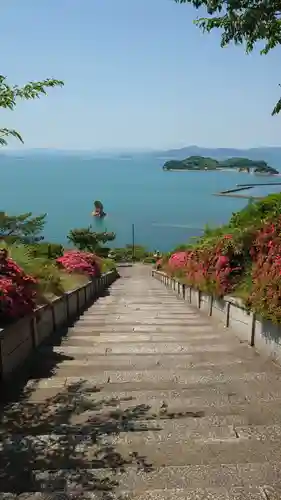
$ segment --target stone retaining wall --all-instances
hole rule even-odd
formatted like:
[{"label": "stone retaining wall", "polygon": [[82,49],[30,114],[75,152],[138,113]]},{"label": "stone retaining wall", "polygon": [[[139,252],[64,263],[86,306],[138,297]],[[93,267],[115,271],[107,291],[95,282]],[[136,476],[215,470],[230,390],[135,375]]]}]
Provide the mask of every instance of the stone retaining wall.
[{"label": "stone retaining wall", "polygon": [[39,345],[47,338],[56,331],[72,322],[106,289],[117,279],[118,275],[117,271],[110,271],[99,278],[92,280],[82,287],[70,292],[66,293],[49,304],[38,308],[33,315],[24,318],[15,323],[0,330],[0,380],[3,381],[9,378],[15,370],[19,368]]},{"label": "stone retaining wall", "polygon": [[223,324],[227,328],[231,328],[240,339],[247,342],[250,346],[254,347],[261,353],[281,364],[281,325],[276,325],[271,322],[258,317],[252,312],[247,311],[239,299],[227,296],[222,299],[218,299],[208,294],[199,291],[187,285],[182,284],[173,278],[160,271],[153,270],[152,275],[158,280],[177,293],[182,299],[187,301],[191,305],[201,309],[203,313],[213,317]]}]

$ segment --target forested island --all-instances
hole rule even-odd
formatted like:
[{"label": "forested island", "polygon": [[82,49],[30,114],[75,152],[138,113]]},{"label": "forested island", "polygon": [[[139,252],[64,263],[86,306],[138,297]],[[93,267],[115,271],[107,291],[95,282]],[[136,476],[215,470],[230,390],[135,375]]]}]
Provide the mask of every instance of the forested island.
[{"label": "forested island", "polygon": [[165,163],[162,169],[166,171],[177,170],[209,170],[236,170],[240,172],[255,173],[270,175],[275,175],[280,173],[276,169],[268,165],[265,161],[259,160],[251,160],[247,158],[234,157],[221,161],[209,157],[195,156],[191,156],[182,160],[170,160]]}]

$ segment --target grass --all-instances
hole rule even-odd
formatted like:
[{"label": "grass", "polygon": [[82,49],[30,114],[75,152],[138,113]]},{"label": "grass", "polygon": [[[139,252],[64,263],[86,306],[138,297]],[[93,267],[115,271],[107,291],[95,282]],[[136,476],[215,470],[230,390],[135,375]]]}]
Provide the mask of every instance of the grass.
[{"label": "grass", "polygon": [[79,274],[70,274],[63,271],[60,271],[60,277],[64,292],[75,290],[75,289],[84,285],[90,280],[87,276]]},{"label": "grass", "polygon": [[114,260],[109,258],[104,258],[101,262],[101,272],[104,273],[108,272],[116,268],[116,264]]}]

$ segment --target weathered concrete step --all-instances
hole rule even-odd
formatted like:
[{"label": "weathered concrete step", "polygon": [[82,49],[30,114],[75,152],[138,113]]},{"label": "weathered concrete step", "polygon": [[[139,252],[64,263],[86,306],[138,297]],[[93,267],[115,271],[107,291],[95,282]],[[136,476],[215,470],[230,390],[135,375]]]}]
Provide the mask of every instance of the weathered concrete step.
[{"label": "weathered concrete step", "polygon": [[[280,461],[280,448],[281,440],[266,442],[255,439],[244,439],[236,438],[232,429],[221,430],[221,436],[217,433],[209,436],[203,436],[197,439],[171,438],[166,434],[166,439],[156,441],[155,435],[148,437],[144,426],[143,433],[143,438],[127,434],[116,437],[109,436],[105,437],[96,428],[91,435],[65,435],[26,437],[18,440],[12,439],[5,439],[1,446],[0,467],[3,475],[10,474],[10,464],[14,461],[24,464],[27,450],[29,454],[29,467],[38,469],[74,469],[81,466],[85,469],[111,468],[132,465],[138,466],[145,471],[147,468],[174,467],[192,465],[218,465],[226,463],[234,464],[259,462]],[[107,433],[119,431],[117,426]]]},{"label": "weathered concrete step", "polygon": [[146,289],[143,293],[138,293],[135,291],[130,291],[130,295],[128,295],[128,291],[123,289],[118,291],[111,289],[111,296],[105,297],[100,298],[95,305],[103,304],[110,304],[115,303],[125,304],[127,303],[132,304],[137,303],[158,305],[167,304],[171,305],[175,304],[184,303],[176,294],[166,293],[159,293],[159,290],[152,290]]},{"label": "weathered concrete step", "polygon": [[154,313],[158,309],[163,312],[171,314],[174,313],[185,314],[191,316],[199,316],[198,310],[195,309],[188,306],[187,303],[184,303],[185,307],[183,307],[183,303],[178,301],[173,304],[169,304],[169,308],[167,309],[164,304],[157,303],[157,307],[155,307],[155,304],[145,304],[144,301],[137,302],[131,303],[127,301],[123,303],[118,302],[118,306],[114,301],[110,304],[95,303],[95,305],[87,310],[83,315],[92,315],[104,313],[107,311],[112,312],[115,314],[119,313],[144,312],[149,314]]},{"label": "weathered concrete step", "polygon": [[[279,375],[273,371],[268,373],[248,370],[246,364],[241,371],[237,371],[237,365],[233,365],[225,366],[223,370],[208,368],[199,370],[169,369],[159,366],[151,370],[136,370],[136,368],[129,370],[121,370],[117,363],[111,370],[97,371],[90,376],[87,369],[85,374],[81,366],[81,372],[76,376],[69,371],[66,377],[59,375],[58,370],[56,377],[50,378],[44,378],[37,383],[37,388],[52,387],[67,387],[74,384],[82,384],[84,389],[89,389],[99,386],[103,387],[114,384],[136,384],[136,391],[141,387],[150,383],[151,387],[160,388],[162,384],[177,384],[180,391],[182,388],[189,389],[193,389],[195,384],[199,389],[206,385],[211,386],[225,384],[232,384],[232,389],[236,388],[244,392],[240,386],[242,381],[246,390],[250,388],[261,393],[265,390],[270,393],[281,391]],[[231,391],[231,387],[226,387],[227,390]],[[29,383],[33,387],[33,380]],[[270,383],[270,389],[267,387]],[[252,366],[256,369],[256,365]]]},{"label": "weathered concrete step", "polygon": [[[190,400],[177,398],[167,404],[167,400],[157,399],[148,404],[139,402],[139,404],[129,398],[106,398],[96,399],[76,396],[72,400],[66,395],[53,400],[50,407],[49,400],[45,402],[27,403],[23,406],[19,403],[13,405],[7,413],[5,419],[1,421],[0,434],[5,436],[23,433],[33,435],[50,433],[63,434],[84,434],[91,433],[98,424],[98,430],[101,430],[100,421],[108,425],[107,429],[113,429],[108,423],[115,420],[115,429],[118,422],[122,421],[128,432],[128,424],[135,425],[135,433],[138,425],[142,429],[142,420],[151,427],[155,426],[163,426],[168,431],[170,421],[180,427],[184,426],[185,436],[198,432],[207,432],[208,426],[210,431],[218,426],[223,428],[231,426],[237,428],[242,435],[248,437],[252,432],[257,439],[261,439],[265,431],[263,427],[269,426],[267,433],[269,439],[275,439],[277,432],[271,427],[280,426],[280,401],[256,404],[243,403],[237,404],[232,404],[224,398],[219,399],[220,406],[215,406],[212,400],[204,406],[196,405],[198,397],[193,406],[189,405]],[[67,422],[63,419],[67,414]]]},{"label": "weathered concrete step", "polygon": [[140,494],[140,495],[132,493],[126,495],[126,492],[121,493],[121,498],[125,500],[172,500],[280,500],[281,496],[280,489],[264,486],[266,487],[232,488],[229,490],[222,488],[195,489],[186,489],[182,490],[178,489],[172,490],[153,490]]},{"label": "weathered concrete step", "polygon": [[[264,372],[239,372],[231,367],[227,371],[220,373],[214,373],[213,370],[204,370],[197,372],[191,372],[184,370],[150,370],[142,371],[138,370],[124,371],[115,370],[98,373],[93,377],[55,377],[48,379],[42,379],[35,384],[38,389],[48,387],[65,387],[76,384],[82,384],[85,390],[90,389],[99,385],[104,386],[116,384],[136,384],[136,391],[139,384],[141,387],[150,384],[150,388],[154,385],[159,385],[166,384],[179,385],[179,388],[191,388],[195,384],[197,389],[201,385],[230,384],[228,383],[242,382],[246,385],[247,382],[258,382],[257,389],[259,389],[265,382],[272,392],[275,389],[281,391],[280,378],[279,374]],[[27,387],[34,386],[34,381],[27,383]]]},{"label": "weathered concrete step", "polygon": [[143,290],[134,290],[130,289],[128,294],[128,289],[124,288],[118,290],[111,287],[111,293],[109,296],[101,297],[96,303],[109,303],[113,302],[124,303],[132,303],[137,302],[158,304],[164,300],[172,304],[177,302],[182,304],[182,299],[179,298],[177,294],[173,294],[166,290],[162,288],[158,289],[153,289],[148,286]]},{"label": "weathered concrete step", "polygon": [[[272,487],[256,488],[254,487],[245,489],[241,487],[228,489],[223,488],[193,489],[158,489],[140,493],[131,491],[123,491],[115,495],[114,491],[108,493],[107,500],[280,500],[281,496],[272,496],[275,494],[279,494],[278,490]],[[83,490],[82,497],[78,496],[82,491],[79,489],[63,493],[61,491],[50,493],[25,493],[19,496],[11,494],[0,493],[0,500],[75,500],[105,500],[105,493],[96,491],[92,492]],[[267,497],[264,495],[266,490]]]},{"label": "weathered concrete step", "polygon": [[[143,363],[154,364],[165,367],[167,362],[169,368],[178,366],[184,369],[188,368],[190,364],[195,368],[200,368],[200,363],[204,367],[212,369],[215,366],[237,364],[243,364],[247,368],[249,364],[253,363],[258,367],[258,371],[271,371],[280,373],[279,368],[271,362],[256,355],[254,350],[246,346],[242,346],[238,344],[236,348],[231,351],[227,352],[222,356],[220,351],[207,352],[207,351],[191,353],[170,354],[166,354],[159,356],[152,354],[145,354],[139,353],[132,356],[128,354],[103,355],[95,354],[83,354],[75,353],[75,357],[71,356],[65,356],[65,359],[59,360],[61,364],[81,363],[82,362],[95,364],[97,366],[103,366],[106,362],[107,369],[112,365],[117,365],[122,366],[122,364],[130,365],[136,365],[140,370]],[[36,360],[36,364],[41,363],[50,363],[54,364],[57,360],[57,354],[48,348],[48,356],[45,356],[46,348],[41,346],[38,352],[42,351],[42,356]]]},{"label": "weathered concrete step", "polygon": [[[96,412],[86,411],[82,413],[71,415],[69,422],[46,422],[46,429],[48,426],[48,432],[32,433],[32,427],[29,433],[27,427],[23,430],[18,427],[17,432],[2,434],[0,449],[1,453],[24,451],[26,447],[34,447],[34,450],[42,450],[47,446],[59,446],[59,444],[67,446],[78,447],[85,452],[89,446],[97,443],[97,437],[99,444],[141,444],[140,440],[147,444],[156,442],[163,443],[167,441],[177,442],[194,440],[210,442],[230,439],[239,440],[238,437],[260,443],[262,437],[280,441],[280,425],[272,426],[266,431],[265,426],[249,426],[236,426],[234,431],[234,424],[225,424],[229,419],[225,417],[218,418],[212,417],[199,418],[178,415],[169,419],[165,413],[156,416],[148,415],[148,409],[144,406],[126,411],[117,408],[107,412]],[[59,412],[59,407],[54,414],[55,418]]]},{"label": "weathered concrete step", "polygon": [[[29,487],[22,491],[62,490],[75,488],[80,489],[107,491],[113,491],[116,495],[124,491],[133,492],[135,495],[159,489],[202,489],[223,487],[227,489],[238,487],[246,489],[250,487],[263,487],[264,485],[279,486],[281,479],[280,463],[271,462],[261,463],[226,464],[218,466],[197,465],[178,467],[163,467],[149,471],[144,471],[137,467],[129,467],[123,472],[111,473],[109,469],[91,469],[59,470],[55,471],[49,470],[43,471],[33,470],[25,482]],[[19,471],[17,478],[18,483],[24,484],[24,472]],[[7,483],[0,478],[1,491],[7,491]]]},{"label": "weathered concrete step", "polygon": [[[129,332],[114,331],[110,332],[105,332],[101,329],[97,337],[97,332],[92,332],[77,328],[75,331],[71,332],[70,336],[64,338],[63,342],[74,340],[72,339],[90,342],[94,342],[102,340],[104,342],[118,342],[120,341],[129,343],[138,341],[139,343],[148,342],[160,342],[162,338],[162,343],[169,342],[192,342],[194,341],[204,343],[216,343],[221,342],[221,335],[211,330],[203,333],[201,331],[201,327],[194,326],[196,327],[189,327],[183,332],[178,332],[177,330],[168,332],[137,332],[133,330]],[[235,336],[229,336],[228,342],[232,341],[234,345],[237,345],[237,340]]]},{"label": "weathered concrete step", "polygon": [[[108,343],[100,343],[92,347],[80,347],[72,346],[54,347],[54,352],[55,352],[67,355],[75,355],[76,353],[88,355],[97,354],[103,355],[118,354],[129,354],[133,355],[138,354],[187,354],[191,353],[214,352],[226,353],[233,352],[233,345],[227,343],[213,346],[205,344],[190,346],[187,340],[186,342],[176,343],[178,342],[165,344],[166,343],[125,343],[120,345],[120,343],[111,343],[110,348],[108,347]],[[41,351],[48,355],[51,349],[48,346],[42,347]]]},{"label": "weathered concrete step", "polygon": [[[153,360],[148,360],[144,359],[136,362],[136,359],[124,360],[119,360],[112,356],[105,359],[101,356],[97,358],[77,359],[70,361],[65,361],[60,364],[56,370],[57,377],[84,377],[93,376],[103,370],[106,371],[115,369],[118,371],[138,370],[159,370],[163,369],[170,370],[171,363],[162,358],[158,362],[157,357]],[[228,363],[222,361],[216,365],[206,362],[193,363],[188,360],[180,360],[176,360],[173,366],[174,370],[188,370],[189,373],[194,372],[201,371],[205,369],[212,369],[214,374],[217,375],[222,372],[226,373],[237,371],[240,367],[241,371],[250,372],[251,370],[259,368],[256,363],[250,361],[243,363],[239,360]],[[51,361],[46,360],[34,367],[32,373],[33,377],[42,378],[53,365]],[[264,369],[264,365],[260,364],[260,372]]]},{"label": "weathered concrete step", "polygon": [[256,440],[244,440],[232,438],[222,438],[212,442],[211,439],[206,441],[184,440],[178,442],[167,439],[167,441],[162,443],[156,442],[148,442],[145,438],[144,432],[144,440],[133,438],[125,443],[118,442],[114,446],[114,450],[123,457],[127,463],[131,455],[136,451],[140,457],[146,457],[146,462],[157,468],[163,466],[167,467],[193,465],[218,465],[228,463],[237,464],[242,463],[267,462],[272,460],[280,463],[280,447],[281,441],[267,443]]},{"label": "weathered concrete step", "polygon": [[163,304],[158,305],[158,307],[146,305],[145,303],[133,304],[127,303],[121,304],[123,303],[117,304],[116,303],[100,305],[96,303],[93,307],[88,309],[84,312],[83,317],[89,317],[94,319],[97,316],[101,315],[105,315],[107,310],[111,313],[110,314],[121,316],[130,315],[140,315],[144,313],[148,316],[147,317],[158,315],[163,316],[168,318],[174,315],[178,315],[186,318],[193,317],[197,317],[201,314],[194,308],[192,308],[185,302],[182,303],[178,302],[173,305],[170,304],[168,308]]},{"label": "weathered concrete step", "polygon": [[[69,412],[67,422],[63,422],[61,418],[63,411],[62,405],[54,404],[51,412],[47,413],[46,408],[39,405],[37,409],[29,406],[24,419],[22,414],[13,415],[14,419],[7,420],[5,429],[0,429],[0,433],[3,438],[14,439],[18,436],[59,435],[99,435],[113,433],[126,433],[129,437],[133,432],[133,436],[142,435],[150,431],[150,440],[157,435],[162,436],[161,441],[168,435],[172,436],[173,430],[178,429],[182,439],[198,438],[203,435],[208,436],[227,437],[234,426],[247,428],[247,415],[224,415],[220,416],[214,415],[206,416],[203,410],[194,411],[181,407],[173,407],[163,410],[161,406],[154,410],[146,405],[142,405],[124,408],[102,405],[98,407],[93,403],[80,408],[78,400],[76,407],[80,410],[75,413]],[[50,416],[55,417],[50,420]],[[236,433],[232,435],[236,438]]]},{"label": "weathered concrete step", "polygon": [[[17,433],[7,434],[2,437],[0,445],[1,459],[3,463],[3,454],[25,452],[27,448],[37,453],[46,452],[65,447],[74,451],[86,453],[91,446],[115,446],[120,445],[137,446],[140,450],[142,446],[151,444],[156,446],[168,443],[175,446],[184,443],[194,447],[199,446],[221,446],[225,448],[233,443],[233,453],[236,447],[242,449],[247,445],[257,449],[264,445],[264,453],[268,447],[280,453],[281,435],[281,425],[239,425],[227,424],[233,417],[197,417],[177,416],[167,419],[167,414],[158,415],[156,420],[147,415],[147,408],[135,408],[131,411],[126,412],[117,409],[107,413],[91,412],[87,411],[83,414],[73,414],[69,424],[60,424],[62,432],[53,432],[54,424],[49,427],[49,432],[41,434],[23,433],[20,428]],[[186,450],[187,455],[191,452],[188,446]],[[82,425],[80,431],[78,425]],[[73,431],[67,433],[68,429]]]},{"label": "weathered concrete step", "polygon": [[120,295],[113,294],[108,298],[109,300],[97,301],[93,306],[89,308],[89,311],[93,311],[97,308],[103,309],[108,306],[115,307],[117,308],[120,304],[120,307],[136,307],[159,308],[164,309],[165,307],[170,308],[178,308],[185,309],[198,314],[196,308],[190,305],[177,296],[170,295],[164,297],[158,296],[158,290],[154,295],[154,297],[141,297],[131,298],[126,294],[124,292]]},{"label": "weathered concrete step", "polygon": [[116,400],[128,399],[147,404],[151,401],[162,398],[171,401],[176,398],[184,399],[191,406],[202,406],[213,405],[217,407],[221,404],[225,404],[229,403],[236,404],[248,402],[257,402],[257,400],[265,402],[276,401],[277,405],[281,399],[281,392],[280,387],[268,389],[268,385],[266,382],[261,389],[261,383],[245,382],[241,382],[231,386],[224,383],[195,384],[187,386],[170,382],[166,383],[157,384],[153,386],[149,383],[126,383],[116,384],[108,383],[103,386],[99,386],[91,384],[87,381],[76,378],[77,382],[71,381],[66,378],[63,387],[60,381],[49,384],[47,378],[39,386],[37,381],[31,381],[26,388],[25,392],[30,401],[41,401],[58,396],[62,399],[68,399],[75,394],[80,395],[84,392],[88,399],[90,397],[96,398],[102,396]]},{"label": "weathered concrete step", "polygon": [[[112,320],[118,320],[122,322],[123,320],[128,321],[132,320],[133,322],[138,320],[140,321],[144,319],[144,312],[140,310],[141,311],[128,310],[122,314],[120,310],[112,312],[106,312],[105,309],[103,313],[97,309],[94,313],[85,313],[81,319],[82,322],[89,321],[93,322],[101,320],[108,319],[109,313]],[[202,320],[198,314],[185,313],[183,312],[181,313],[172,311],[168,313],[162,313],[156,310],[150,313],[145,312],[145,321],[158,320],[167,320],[167,322],[180,321],[183,323],[185,323]]]},{"label": "weathered concrete step", "polygon": [[[151,385],[146,384],[147,389],[144,395],[143,388],[135,385],[132,390],[129,384],[115,385],[109,384],[103,387],[93,387],[86,389],[83,383],[79,384],[73,384],[67,387],[58,386],[53,385],[52,387],[46,385],[42,388],[38,388],[36,381],[32,387],[31,382],[25,392],[30,401],[34,402],[45,401],[48,399],[59,397],[61,399],[65,398],[67,401],[73,395],[78,394],[82,394],[83,391],[87,392],[87,398],[91,396],[95,399],[96,393],[103,394],[104,398],[112,398],[117,401],[128,398],[131,400],[141,400],[146,404],[151,400],[168,397],[173,398],[177,396],[188,401],[189,406],[195,406],[212,404],[217,406],[231,402],[240,403],[247,401],[246,395],[238,395],[234,392],[230,398],[224,386],[219,386],[216,384],[212,386],[209,385],[205,386],[203,391],[197,389],[197,398],[194,392],[194,387],[187,389],[177,386],[171,387],[172,384],[163,384],[157,389],[152,390]],[[277,398],[274,394],[262,399],[265,401],[271,401]],[[224,395],[218,391],[223,387],[225,391]],[[252,392],[249,396],[249,401],[251,400]]]},{"label": "weathered concrete step", "polygon": [[[191,346],[201,344],[205,341],[205,344],[209,343],[213,346],[217,345],[221,345],[221,340],[218,336],[214,335],[210,337],[206,336],[194,335],[195,331],[194,328],[190,334],[180,335],[176,334],[172,335],[164,334],[149,334],[145,335],[140,334],[136,335],[135,332],[125,335],[116,332],[109,335],[101,332],[98,336],[73,335],[69,338],[65,338],[62,342],[59,340],[57,345],[76,346],[82,346],[80,347],[88,346],[92,347],[98,344],[106,342],[109,346],[113,343],[143,343],[141,344],[148,343],[182,343],[187,342]],[[229,340],[228,345],[232,342],[235,349],[237,343],[237,339],[233,338]]]},{"label": "weathered concrete step", "polygon": [[[130,321],[116,320],[109,316],[103,319],[99,318],[95,321],[90,321],[86,320],[79,322],[68,331],[71,332],[77,330],[83,330],[92,331],[106,329],[112,329],[113,332],[116,329],[122,333],[130,332],[134,329],[145,332],[161,331],[172,332],[172,333],[189,331],[193,328],[200,328],[203,334],[206,326],[206,332],[211,331],[212,324],[210,322],[204,321],[204,318],[198,319],[194,319],[190,321],[173,322],[173,320],[165,322],[160,318],[159,322],[155,322],[156,318],[142,322],[140,318],[135,318]],[[222,328],[217,328],[218,332],[222,330]]]},{"label": "weathered concrete step", "polygon": [[[268,367],[270,372],[276,373],[275,366],[271,363],[263,362],[263,360],[252,357],[250,352],[249,357],[243,360],[237,356],[223,356],[219,353],[213,353],[207,356],[198,354],[191,355],[180,355],[182,356],[167,355],[159,357],[148,355],[137,355],[133,357],[120,355],[113,356],[87,356],[83,355],[70,359],[63,360],[58,366],[56,373],[73,370],[73,375],[76,376],[74,372],[80,375],[89,370],[89,373],[104,370],[110,370],[118,368],[119,371],[137,369],[141,371],[150,369],[170,369],[172,365],[173,370],[185,370],[194,371],[207,369],[211,369],[215,372],[221,372],[228,368],[235,367],[247,372],[255,370],[260,371],[264,371]],[[40,368],[45,369],[54,367],[54,357],[50,357],[41,359],[34,363],[34,371],[38,368],[40,373]],[[82,373],[77,373],[80,368]]]},{"label": "weathered concrete step", "polygon": [[[209,333],[207,332],[215,331],[210,322],[205,323],[203,319],[201,321],[181,323],[162,322],[160,321],[156,323],[152,322],[131,321],[125,322],[116,320],[116,321],[109,317],[103,321],[90,322],[86,321],[77,324],[75,328],[80,330],[97,331],[107,332],[107,330],[112,331],[117,331],[124,333],[133,331],[138,332],[177,332],[188,332],[194,328],[196,331]],[[218,326],[217,331],[222,330]]]},{"label": "weathered concrete step", "polygon": [[[142,318],[141,317],[137,318],[135,316],[131,318],[127,315],[122,317],[112,315],[108,316],[104,315],[106,316],[96,317],[96,322],[100,321],[104,321],[105,324],[114,324],[118,323],[120,325],[149,325],[161,325],[173,327],[180,326],[185,326],[185,323],[192,325],[192,320],[187,320],[177,319],[176,315],[169,319],[161,318],[160,317],[154,318],[146,318],[146,316]],[[84,317],[79,320],[82,324],[93,324],[93,319],[88,318]],[[195,319],[194,322],[203,326],[209,324],[202,316],[200,324],[199,319]]]},{"label": "weathered concrete step", "polygon": [[[160,333],[164,332],[168,333],[172,332],[185,333],[189,331],[192,327],[188,325],[172,327],[163,325],[159,326],[153,325],[142,325],[140,324],[136,325],[132,324],[120,325],[115,322],[111,324],[106,324],[103,322],[94,322],[87,324],[79,321],[78,323],[69,329],[69,335],[71,335],[77,331],[100,332],[106,333],[107,332],[119,332],[123,333],[130,332],[134,331],[135,333],[139,332]],[[214,331],[213,327],[208,323],[206,328],[203,329],[204,333]],[[197,324],[196,328],[202,328]]]}]

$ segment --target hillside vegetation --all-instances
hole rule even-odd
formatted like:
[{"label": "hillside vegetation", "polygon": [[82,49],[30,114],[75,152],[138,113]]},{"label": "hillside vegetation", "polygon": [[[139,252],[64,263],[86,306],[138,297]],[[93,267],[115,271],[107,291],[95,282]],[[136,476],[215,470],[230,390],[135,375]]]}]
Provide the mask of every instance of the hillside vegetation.
[{"label": "hillside vegetation", "polygon": [[[77,237],[75,241],[77,250],[64,248],[59,244],[42,241],[44,237],[42,233],[46,220],[46,214],[34,217],[29,213],[12,216],[0,211],[0,327],[31,313],[38,306],[50,301],[66,292],[73,290],[100,276],[100,274],[115,268],[115,264],[111,259],[98,255],[103,248],[100,243],[108,240],[105,233],[94,233],[87,229],[88,241],[84,241],[85,237],[83,230],[74,230],[70,232],[69,240],[75,233]],[[81,250],[82,240],[85,245]]]},{"label": "hillside vegetation", "polygon": [[233,214],[228,224],[214,229],[206,228],[203,236],[192,245],[181,246],[180,250],[176,250],[158,262],[157,267],[164,269],[167,273],[177,276],[185,283],[205,292],[221,297],[227,294],[231,294],[242,298],[246,306],[265,318],[277,323],[281,323],[281,194],[275,194],[249,205],[239,212]]}]

